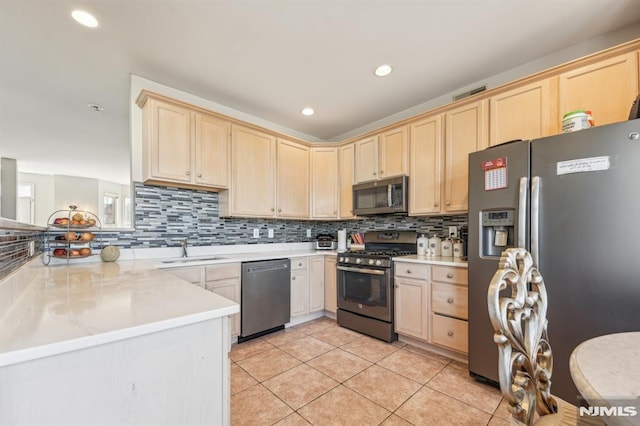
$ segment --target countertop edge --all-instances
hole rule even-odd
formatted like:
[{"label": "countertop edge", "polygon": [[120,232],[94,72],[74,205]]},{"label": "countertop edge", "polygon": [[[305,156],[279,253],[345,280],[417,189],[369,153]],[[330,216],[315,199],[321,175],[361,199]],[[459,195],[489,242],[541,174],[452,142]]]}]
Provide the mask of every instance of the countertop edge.
[{"label": "countertop edge", "polygon": [[2,367],[84,349],[162,331],[178,327],[214,319],[233,314],[239,313],[239,305],[233,302],[227,306],[193,314],[126,328],[105,332],[101,332],[91,335],[63,341],[7,352],[0,354],[0,367]]},{"label": "countertop edge", "polygon": [[393,257],[392,260],[395,262],[402,262],[424,264],[430,265],[447,266],[466,268],[468,267],[468,262],[457,258],[459,260],[453,260],[456,258],[450,257],[438,257],[432,258],[414,255],[408,255],[406,256]]}]

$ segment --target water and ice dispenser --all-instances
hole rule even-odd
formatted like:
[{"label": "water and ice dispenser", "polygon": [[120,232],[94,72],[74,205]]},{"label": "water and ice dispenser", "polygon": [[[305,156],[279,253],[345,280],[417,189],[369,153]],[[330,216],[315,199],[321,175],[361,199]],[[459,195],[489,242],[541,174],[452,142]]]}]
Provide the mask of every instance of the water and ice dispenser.
[{"label": "water and ice dispenser", "polygon": [[481,226],[482,230],[481,235],[481,256],[492,257],[499,257],[504,250],[511,247],[515,247],[515,234],[514,230],[515,216],[515,209],[505,209],[499,210],[482,211]]}]

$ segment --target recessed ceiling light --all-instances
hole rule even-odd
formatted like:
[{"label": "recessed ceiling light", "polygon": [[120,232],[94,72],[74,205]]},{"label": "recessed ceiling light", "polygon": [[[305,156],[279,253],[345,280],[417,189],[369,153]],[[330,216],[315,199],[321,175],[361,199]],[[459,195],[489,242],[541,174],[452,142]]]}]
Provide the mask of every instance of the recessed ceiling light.
[{"label": "recessed ceiling light", "polygon": [[101,106],[97,104],[88,104],[88,107],[94,111],[99,112],[105,111],[103,110],[105,109]]},{"label": "recessed ceiling light", "polygon": [[392,67],[387,64],[383,64],[385,65],[381,65],[375,69],[374,74],[379,77],[383,77],[389,75],[392,71]]},{"label": "recessed ceiling light", "polygon": [[308,107],[307,107],[303,109],[302,109],[301,113],[306,116],[310,116],[314,114],[314,110],[312,108]]},{"label": "recessed ceiling light", "polygon": [[90,28],[95,28],[98,26],[98,22],[96,18],[91,14],[87,12],[80,10],[74,10],[71,14],[74,20],[83,25]]}]

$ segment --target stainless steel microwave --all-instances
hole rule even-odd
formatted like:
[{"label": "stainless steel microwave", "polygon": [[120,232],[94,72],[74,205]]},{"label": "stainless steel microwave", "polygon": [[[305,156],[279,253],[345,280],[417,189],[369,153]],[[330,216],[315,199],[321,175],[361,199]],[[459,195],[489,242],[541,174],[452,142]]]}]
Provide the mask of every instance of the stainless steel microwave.
[{"label": "stainless steel microwave", "polygon": [[401,213],[407,213],[408,209],[407,195],[408,193],[408,176],[401,176],[399,177],[353,185],[353,211],[355,215],[360,215],[364,216],[376,214]]}]

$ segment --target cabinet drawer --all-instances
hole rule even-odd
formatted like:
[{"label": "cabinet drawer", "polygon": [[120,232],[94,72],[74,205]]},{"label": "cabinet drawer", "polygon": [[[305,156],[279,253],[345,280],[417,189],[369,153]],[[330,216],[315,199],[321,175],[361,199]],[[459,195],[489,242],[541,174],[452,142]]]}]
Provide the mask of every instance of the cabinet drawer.
[{"label": "cabinet drawer", "polygon": [[221,265],[209,266],[205,268],[205,281],[217,280],[231,278],[239,278],[241,275],[241,263],[232,263],[230,264],[225,264]]},{"label": "cabinet drawer", "polygon": [[170,273],[170,274],[189,282],[203,287],[203,283],[201,281],[201,267],[190,267],[188,268],[177,268],[167,269],[166,272]]},{"label": "cabinet drawer", "polygon": [[436,313],[463,319],[467,319],[468,311],[468,291],[466,287],[435,282],[431,286],[431,307],[433,312]]},{"label": "cabinet drawer", "polygon": [[306,258],[292,258],[291,261],[291,270],[303,269],[307,268],[308,263],[308,259]]},{"label": "cabinet drawer", "polygon": [[459,268],[440,266],[431,266],[431,277],[432,281],[436,281],[466,285],[467,285],[468,281],[468,270],[465,268]]},{"label": "cabinet drawer", "polygon": [[432,343],[459,351],[464,353],[468,353],[468,325],[466,321],[446,317],[435,314],[432,314],[432,330],[431,334],[432,338]]},{"label": "cabinet drawer", "polygon": [[420,279],[427,279],[427,270],[428,266],[423,264],[410,263],[404,262],[396,262],[394,266],[395,266],[395,276],[402,277]]}]

